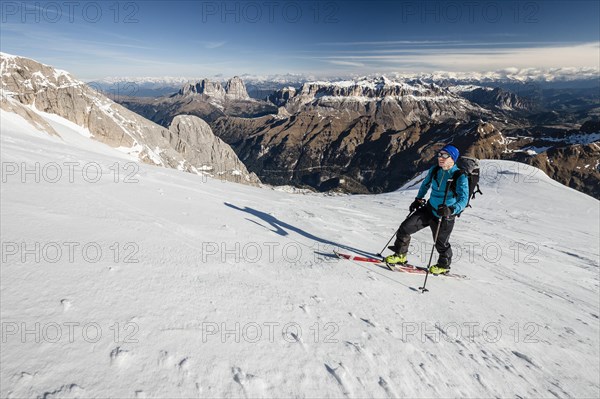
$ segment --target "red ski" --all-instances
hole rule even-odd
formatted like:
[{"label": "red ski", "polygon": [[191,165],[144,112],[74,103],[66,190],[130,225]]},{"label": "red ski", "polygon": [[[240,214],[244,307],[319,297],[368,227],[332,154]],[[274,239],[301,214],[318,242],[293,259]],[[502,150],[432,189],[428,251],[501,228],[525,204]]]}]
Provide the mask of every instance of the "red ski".
[{"label": "red ski", "polygon": [[[396,271],[401,272],[415,274],[423,274],[423,275],[427,273],[427,269],[423,267],[420,267],[408,264],[400,265],[394,265],[386,263],[382,258],[364,256],[342,253],[335,251],[334,250],[334,254],[340,258],[348,260],[355,261],[370,263],[373,263],[385,266],[392,271]],[[451,273],[436,275],[433,276],[440,276],[463,279],[467,279],[467,275],[462,275]]]},{"label": "red ski", "polygon": [[353,260],[357,261],[373,263],[384,263],[382,258],[379,258],[367,257],[355,255],[340,253],[336,251],[333,252],[338,256],[338,257],[349,260]]}]

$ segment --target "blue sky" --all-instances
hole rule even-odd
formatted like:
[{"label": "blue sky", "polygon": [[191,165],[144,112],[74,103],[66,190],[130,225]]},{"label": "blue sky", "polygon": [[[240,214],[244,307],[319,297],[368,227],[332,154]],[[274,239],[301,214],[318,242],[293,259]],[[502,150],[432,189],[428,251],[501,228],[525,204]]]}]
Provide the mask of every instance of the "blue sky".
[{"label": "blue sky", "polygon": [[298,73],[319,76],[343,76],[385,72],[486,71],[510,68],[598,67],[600,60],[600,10],[598,1],[477,1],[275,1],[107,1],[1,2],[0,48],[4,52],[30,57],[74,73],[79,78],[90,79],[112,76],[183,76],[187,77]]}]

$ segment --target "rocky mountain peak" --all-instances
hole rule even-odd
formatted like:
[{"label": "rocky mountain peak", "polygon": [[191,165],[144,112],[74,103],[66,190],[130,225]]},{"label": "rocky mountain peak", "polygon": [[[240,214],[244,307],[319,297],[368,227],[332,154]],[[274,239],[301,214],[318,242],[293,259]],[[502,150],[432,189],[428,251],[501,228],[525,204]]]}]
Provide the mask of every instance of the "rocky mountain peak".
[{"label": "rocky mountain peak", "polygon": [[243,80],[237,76],[235,76],[226,82],[225,87],[222,86],[221,83],[211,81],[205,78],[195,83],[189,83],[180,88],[177,95],[181,96],[198,95],[205,95],[218,100],[232,99],[230,100],[247,100],[250,98],[248,94]]},{"label": "rocky mountain peak", "polygon": [[196,83],[184,85],[178,92],[179,95],[184,96],[199,94],[199,95],[204,94],[208,96],[223,99],[225,98],[226,92],[219,82],[212,82],[207,79],[203,79]]},{"label": "rocky mountain peak", "polygon": [[228,98],[238,100],[246,100],[250,98],[248,94],[244,83],[242,79],[237,76],[235,76],[227,81],[225,88],[225,91]]}]

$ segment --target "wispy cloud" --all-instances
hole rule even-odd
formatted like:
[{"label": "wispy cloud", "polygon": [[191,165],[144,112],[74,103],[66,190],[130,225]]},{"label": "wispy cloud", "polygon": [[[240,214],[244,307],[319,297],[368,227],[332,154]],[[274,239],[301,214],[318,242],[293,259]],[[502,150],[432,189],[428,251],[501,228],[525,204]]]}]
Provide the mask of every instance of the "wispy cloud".
[{"label": "wispy cloud", "polygon": [[[505,47],[510,48],[529,47],[533,46],[540,47],[552,47],[570,45],[577,45],[582,43],[575,41],[506,41],[502,42],[494,41],[473,41],[469,42],[465,41],[396,41],[392,42],[359,42],[317,43],[317,45],[330,46],[336,46],[341,48],[353,46],[366,48],[371,50],[339,50],[327,48],[323,50],[328,52],[335,51],[344,52],[359,51],[382,52],[393,52],[412,51],[421,48],[425,51],[430,51],[429,47],[452,48],[472,48]],[[391,49],[376,48],[379,47],[387,47],[392,46],[397,48]]]},{"label": "wispy cloud", "polygon": [[[168,74],[189,75],[223,73],[227,75],[245,73],[314,73],[318,71],[364,74],[389,71],[430,72],[438,70],[457,71],[486,71],[512,67],[525,68],[598,67],[600,62],[600,42],[588,43],[569,41],[574,36],[553,37],[553,41],[542,41],[538,35],[528,41],[518,41],[521,35],[510,33],[483,33],[472,40],[445,40],[443,36],[433,33],[422,40],[389,40],[367,40],[386,36],[365,35],[348,35],[348,41],[292,42],[283,39],[272,42],[249,40],[256,32],[240,38],[240,32],[211,30],[211,35],[197,37],[170,35],[161,35],[150,40],[154,27],[143,30],[141,25],[130,25],[111,31],[111,25],[69,24],[23,24],[10,22],[0,25],[3,51],[35,58],[90,78],[110,75],[164,75]],[[458,36],[447,36],[452,39]]]},{"label": "wispy cloud", "polygon": [[[3,35],[12,34],[19,36],[19,44],[46,49],[49,44],[55,47],[57,46],[66,50],[70,50],[69,45],[76,43],[82,46],[109,47],[125,48],[147,50],[151,50],[154,48],[149,46],[140,44],[140,41],[136,40],[131,41],[128,37],[114,33],[97,30],[94,36],[106,39],[114,38],[119,40],[111,41],[100,41],[87,39],[74,35],[69,35],[65,33],[59,32],[51,28],[46,28],[42,25],[29,25],[14,23],[5,23],[0,27],[0,31]],[[30,40],[24,44],[24,40]]]},{"label": "wispy cloud", "polygon": [[207,49],[215,49],[223,46],[228,42],[224,41],[202,41],[204,42],[199,42]]},{"label": "wispy cloud", "polygon": [[314,54],[308,57],[325,63],[361,67],[375,70],[390,67],[402,67],[420,65],[427,65],[431,70],[436,69],[457,71],[462,70],[492,70],[513,67],[521,68],[542,67],[600,67],[600,42],[592,42],[565,46],[551,45],[522,47],[478,48],[397,49],[389,50],[347,51],[335,54]]},{"label": "wispy cloud", "polygon": [[355,41],[333,42],[322,42],[316,43],[316,45],[323,46],[365,46],[363,45],[372,46],[386,46],[409,45],[430,45],[437,44],[462,43],[467,43],[463,41],[446,41],[414,40],[404,40],[402,41]]},{"label": "wispy cloud", "polygon": [[345,66],[363,67],[366,65],[363,63],[347,61],[335,60],[330,60],[329,63],[331,64]]},{"label": "wispy cloud", "polygon": [[[2,25],[1,32],[3,37],[2,50],[8,52],[32,58],[72,72],[78,77],[84,79],[91,79],[109,74],[130,73],[135,70],[137,74],[167,74],[173,71],[190,73],[199,71],[216,72],[235,64],[229,57],[222,57],[218,59],[202,57],[202,62],[197,62],[198,58],[192,55],[183,60],[179,56],[167,55],[163,52],[156,52],[153,47],[123,40],[106,41],[98,40],[91,40],[85,37],[54,30],[54,26],[14,24],[8,23]],[[202,42],[206,48],[216,48],[224,45],[224,42]],[[6,47],[4,37],[12,37],[19,39],[10,41],[10,45]],[[98,37],[110,40],[111,35],[98,35]]]}]

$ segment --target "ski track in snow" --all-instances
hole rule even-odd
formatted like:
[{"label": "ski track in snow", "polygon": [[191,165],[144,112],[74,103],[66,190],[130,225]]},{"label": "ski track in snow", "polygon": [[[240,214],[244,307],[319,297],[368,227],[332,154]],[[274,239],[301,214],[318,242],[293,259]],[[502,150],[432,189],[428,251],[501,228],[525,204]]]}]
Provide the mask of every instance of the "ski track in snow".
[{"label": "ski track in snow", "polygon": [[[331,252],[335,247],[367,256],[379,251],[405,216],[419,185],[383,195],[302,195],[243,186],[152,166],[138,165],[135,184],[113,183],[111,174],[97,183],[61,179],[59,183],[21,181],[20,177],[8,176],[1,190],[2,243],[95,242],[105,254],[98,262],[83,261],[80,253],[72,263],[65,254],[56,262],[4,254],[0,279],[3,334],[0,396],[5,397],[291,397],[599,397],[599,336],[598,201],[536,174],[537,182],[525,181],[529,167],[502,161],[484,161],[484,165],[500,172],[482,183],[483,193],[457,222],[451,239],[456,252],[452,271],[469,276],[469,281],[430,276],[427,295],[418,292],[424,276],[392,272],[378,265],[338,259]],[[85,138],[55,117],[52,121],[62,140],[25,127],[19,117],[2,112],[1,161],[32,165],[68,162],[98,162],[107,174],[114,162],[130,162],[122,153]],[[414,236],[412,258],[416,264],[427,262],[432,234],[425,229]],[[95,322],[103,333],[95,342],[82,336],[81,326]],[[35,329],[40,324],[40,343],[34,335],[8,334],[8,327]],[[78,323],[71,343],[64,323]],[[62,326],[62,337],[51,343],[55,325]],[[109,249],[118,242],[119,256]]]}]

